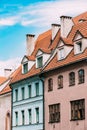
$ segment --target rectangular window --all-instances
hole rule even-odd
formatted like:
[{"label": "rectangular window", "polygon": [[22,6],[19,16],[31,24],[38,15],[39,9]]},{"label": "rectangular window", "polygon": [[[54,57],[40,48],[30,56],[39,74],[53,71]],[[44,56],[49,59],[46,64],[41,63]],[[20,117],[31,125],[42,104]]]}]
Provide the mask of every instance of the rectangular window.
[{"label": "rectangular window", "polygon": [[40,95],[39,94],[39,83],[35,83],[36,91],[36,96]]},{"label": "rectangular window", "polygon": [[24,99],[25,91],[24,92],[24,88],[25,87],[21,88],[22,96],[22,101]]},{"label": "rectangular window", "polygon": [[48,91],[52,91],[53,89],[53,80],[54,79],[50,78],[48,80]]},{"label": "rectangular window", "polygon": [[18,101],[18,89],[16,89],[15,92],[15,100]]},{"label": "rectangular window", "polygon": [[17,127],[18,124],[18,112],[15,112],[15,123]]},{"label": "rectangular window", "polygon": [[25,118],[24,111],[25,110],[21,111],[22,115],[22,125],[24,125]]},{"label": "rectangular window", "polygon": [[82,43],[80,42],[77,43],[78,48],[78,52],[81,52],[82,50]]},{"label": "rectangular window", "polygon": [[36,123],[39,123],[39,108],[36,108]]},{"label": "rectangular window", "polygon": [[42,57],[38,57],[37,60],[37,68],[38,68],[42,67],[43,63],[43,57],[41,56]]},{"label": "rectangular window", "polygon": [[28,72],[28,63],[24,63],[26,64],[23,64],[23,72],[26,73]]},{"label": "rectangular window", "polygon": [[49,123],[53,123],[60,122],[60,104],[56,104],[52,105],[49,105]]},{"label": "rectangular window", "polygon": [[85,119],[85,101],[86,100],[83,99],[79,100],[71,101],[71,120],[81,120]]},{"label": "rectangular window", "polygon": [[32,113],[31,109],[28,110],[29,114],[29,124],[33,123],[32,122],[32,115],[31,111]]},{"label": "rectangular window", "polygon": [[31,84],[30,86],[29,84],[28,89],[29,99],[31,96]]},{"label": "rectangular window", "polygon": [[62,49],[59,49],[59,56],[60,58],[59,57],[60,61],[62,59],[64,59],[64,48],[60,48]]}]

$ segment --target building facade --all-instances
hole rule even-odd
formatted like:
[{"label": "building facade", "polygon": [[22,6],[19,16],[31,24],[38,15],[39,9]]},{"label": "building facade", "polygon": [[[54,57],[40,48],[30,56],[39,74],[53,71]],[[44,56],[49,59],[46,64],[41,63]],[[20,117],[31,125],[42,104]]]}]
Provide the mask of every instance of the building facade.
[{"label": "building facade", "polygon": [[12,119],[12,130],[24,130],[28,129],[37,130],[43,129],[43,84],[41,80],[40,80],[38,76],[36,76],[36,77],[19,82],[13,85],[12,86],[13,97],[13,101],[12,105],[13,103],[12,116],[13,114]]},{"label": "building facade", "polygon": [[[60,36],[58,42],[57,40],[57,45],[53,54],[46,66],[44,67],[42,72],[42,76],[44,76],[44,94],[45,100],[44,98],[45,118],[45,130],[87,130],[87,96],[86,92],[87,88],[87,79],[86,81],[87,75],[87,30],[86,32],[87,26],[86,27],[87,23],[86,15],[87,17],[87,12],[86,12],[74,18],[63,16],[61,18],[61,23]],[[54,40],[54,42],[56,38],[58,34],[57,34]],[[68,26],[67,23],[66,23],[68,20]]]}]

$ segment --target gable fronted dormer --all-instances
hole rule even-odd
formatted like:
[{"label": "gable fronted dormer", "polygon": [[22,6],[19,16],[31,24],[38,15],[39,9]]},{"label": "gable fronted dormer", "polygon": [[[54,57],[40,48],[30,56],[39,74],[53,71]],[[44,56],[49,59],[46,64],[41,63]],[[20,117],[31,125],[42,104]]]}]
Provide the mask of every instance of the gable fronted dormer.
[{"label": "gable fronted dormer", "polygon": [[87,45],[87,38],[83,37],[83,36],[78,30],[76,34],[77,35],[75,35],[73,40],[74,42],[74,54],[80,54],[81,53],[86,49]]},{"label": "gable fronted dormer", "polygon": [[31,68],[34,64],[35,63],[33,59],[32,61],[29,57],[25,56],[24,56],[21,63],[22,65],[22,74],[26,74]]},{"label": "gable fronted dormer", "polygon": [[69,54],[73,47],[70,45],[65,44],[63,40],[61,39],[63,38],[61,38],[58,44],[57,51],[58,49],[58,60],[62,60],[65,59],[68,54]]},{"label": "gable fronted dormer", "polygon": [[43,66],[47,61],[50,56],[50,54],[44,52],[40,49],[39,49],[36,55],[36,68],[40,68],[43,67]]}]

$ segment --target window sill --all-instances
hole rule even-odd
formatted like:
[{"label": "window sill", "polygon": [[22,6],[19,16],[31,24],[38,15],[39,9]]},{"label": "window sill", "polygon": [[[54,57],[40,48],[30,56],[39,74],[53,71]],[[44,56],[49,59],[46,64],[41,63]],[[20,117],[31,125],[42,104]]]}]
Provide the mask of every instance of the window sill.
[{"label": "window sill", "polygon": [[72,87],[76,84],[70,84],[69,87]]},{"label": "window sill", "polygon": [[60,123],[60,121],[57,121],[53,122],[47,122],[50,124],[56,123]]},{"label": "window sill", "polygon": [[76,121],[81,120],[85,120],[85,118],[81,118],[83,119],[72,119],[69,121]]},{"label": "window sill", "polygon": [[58,89],[63,89],[63,87],[58,87]]},{"label": "window sill", "polygon": [[77,84],[83,84],[85,82],[80,82]]}]

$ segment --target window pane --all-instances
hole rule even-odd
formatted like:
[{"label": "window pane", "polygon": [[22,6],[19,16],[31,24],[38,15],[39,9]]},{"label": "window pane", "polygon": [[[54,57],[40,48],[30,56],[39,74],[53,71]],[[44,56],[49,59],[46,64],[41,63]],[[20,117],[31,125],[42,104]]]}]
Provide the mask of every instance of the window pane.
[{"label": "window pane", "polygon": [[24,98],[24,93],[25,95],[24,91],[24,87],[20,90],[22,90],[22,101]]},{"label": "window pane", "polygon": [[79,100],[73,101],[71,103],[71,120],[81,120],[85,118],[85,107],[84,103],[85,105],[85,100],[83,99]]},{"label": "window pane", "polygon": [[75,73],[73,72],[72,71],[69,75],[69,84],[70,86],[75,85]]},{"label": "window pane", "polygon": [[22,112],[22,125],[24,125],[25,116],[24,115],[24,111],[20,111]]},{"label": "window pane", "polygon": [[48,91],[52,91],[53,89],[53,79],[51,78],[49,79],[48,80]]},{"label": "window pane", "polygon": [[63,76],[61,74],[58,78],[58,88],[63,88]]},{"label": "window pane", "polygon": [[84,83],[84,70],[79,70],[78,73],[79,83]]},{"label": "window pane", "polygon": [[28,87],[29,99],[31,96],[31,85],[29,85]]},{"label": "window pane", "polygon": [[36,108],[36,123],[39,123],[39,108]]},{"label": "window pane", "polygon": [[38,68],[42,67],[43,63],[42,65],[43,60],[42,56],[40,57],[38,57],[37,60],[37,64]]},{"label": "window pane", "polygon": [[31,109],[28,110],[29,114],[29,124],[33,123],[32,122],[32,118]]},{"label": "window pane", "polygon": [[16,121],[15,122],[17,127],[18,123],[18,112],[15,112],[15,117]]},{"label": "window pane", "polygon": [[50,105],[49,108],[49,122],[52,123],[60,122],[60,104],[53,104],[55,105]]},{"label": "window pane", "polygon": [[60,48],[62,49],[59,49],[59,53],[60,59],[63,59],[64,57],[64,48]]},{"label": "window pane", "polygon": [[27,73],[28,71],[28,63],[27,63],[23,65],[23,69],[24,73]]},{"label": "window pane", "polygon": [[16,89],[15,92],[15,100],[18,101],[18,89]]},{"label": "window pane", "polygon": [[40,95],[39,94],[39,83],[35,83],[36,91],[36,96]]}]

